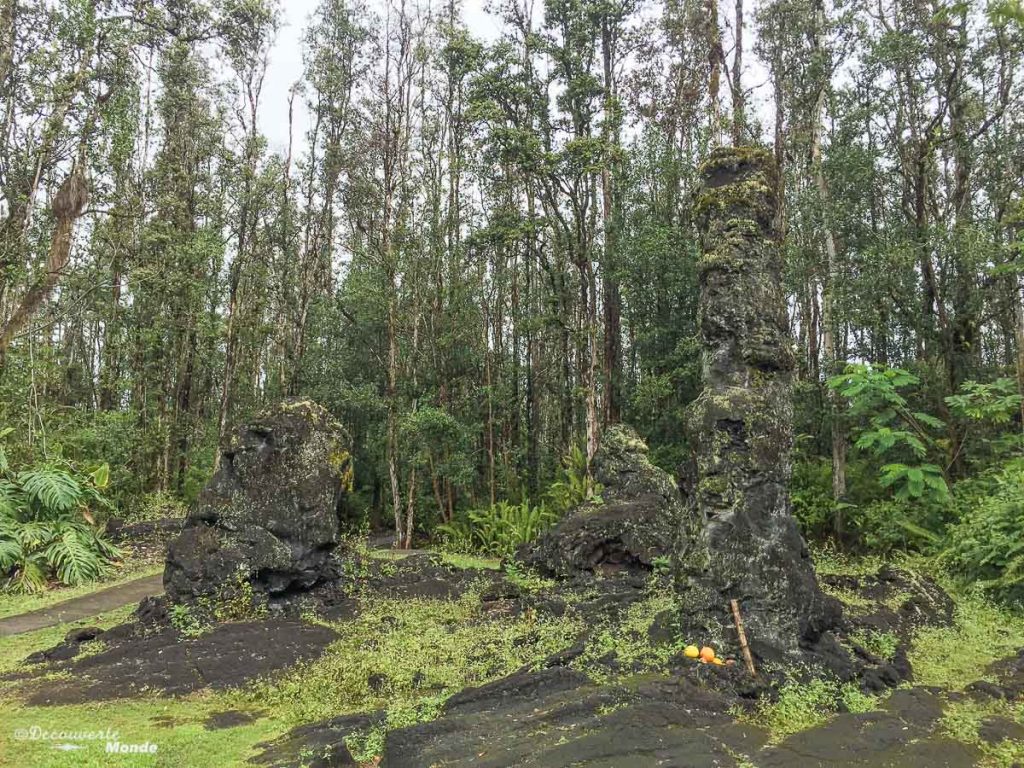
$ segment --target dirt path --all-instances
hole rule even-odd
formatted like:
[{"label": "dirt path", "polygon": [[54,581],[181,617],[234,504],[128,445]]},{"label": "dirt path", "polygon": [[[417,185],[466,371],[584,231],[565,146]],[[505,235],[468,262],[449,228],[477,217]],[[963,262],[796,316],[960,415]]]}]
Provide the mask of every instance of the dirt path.
[{"label": "dirt path", "polygon": [[[162,574],[160,573],[94,592],[81,597],[70,599],[55,605],[16,615],[0,618],[0,637],[18,635],[62,624],[86,619],[140,601],[145,597],[163,594]],[[373,547],[374,551],[394,553],[396,558],[428,552],[428,550],[394,550],[389,547]]]},{"label": "dirt path", "polygon": [[65,601],[49,607],[0,619],[0,637],[17,635],[88,618],[140,601],[145,597],[163,594],[162,574],[158,573],[83,596]]}]

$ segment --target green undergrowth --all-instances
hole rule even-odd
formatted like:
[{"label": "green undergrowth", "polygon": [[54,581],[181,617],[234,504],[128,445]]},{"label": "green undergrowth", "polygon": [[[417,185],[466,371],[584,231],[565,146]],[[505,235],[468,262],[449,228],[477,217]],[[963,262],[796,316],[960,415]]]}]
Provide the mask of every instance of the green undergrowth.
[{"label": "green undergrowth", "polygon": [[873,630],[860,630],[850,634],[849,640],[881,659],[891,661],[895,657],[899,644],[899,638],[892,633]]},{"label": "green undergrowth", "polygon": [[816,679],[806,683],[791,682],[781,687],[775,700],[763,699],[753,711],[736,710],[734,714],[741,720],[754,724],[766,730],[772,743],[777,743],[792,734],[822,725],[841,710],[852,712],[863,712],[873,710],[879,701],[878,697],[864,695],[854,683],[841,684],[831,680]]},{"label": "green undergrowth", "polygon": [[641,673],[655,671],[665,667],[671,656],[681,650],[684,644],[681,638],[675,635],[666,641],[656,642],[651,639],[651,629],[659,617],[673,612],[674,602],[672,594],[667,590],[651,588],[644,599],[631,605],[619,620],[606,622],[592,632],[583,654],[573,662],[572,666],[584,672],[597,682],[607,681],[615,677],[605,662],[613,660],[620,669],[629,673]]},{"label": "green undergrowth", "polygon": [[1024,741],[1006,739],[991,744],[980,737],[979,732],[985,721],[994,718],[1005,719],[1024,725],[1024,703],[1012,703],[1000,700],[989,700],[981,703],[967,699],[951,703],[946,706],[940,726],[944,734],[959,742],[975,746],[983,755],[979,768],[1010,768],[1024,761]]},{"label": "green undergrowth", "polygon": [[[915,576],[926,574],[937,580],[955,601],[954,621],[950,627],[922,627],[913,636],[908,653],[914,672],[914,685],[937,687],[947,691],[958,691],[976,680],[996,681],[994,675],[986,670],[993,662],[1016,654],[1024,645],[1024,617],[976,592],[965,592],[932,562],[919,557],[904,557],[893,563]],[[766,729],[775,743],[791,734],[822,725],[841,711],[862,712],[877,708],[886,698],[863,695],[855,685],[816,679],[808,683],[791,683],[782,687],[775,701],[764,700],[751,712],[736,711],[738,717]],[[1024,705],[1012,705],[1005,702],[976,703],[968,700],[948,704],[943,719],[943,731],[953,739],[978,747],[984,755],[984,766],[1006,768],[1024,758],[1024,744],[1007,740],[997,745],[984,744],[977,735],[983,718],[998,715],[1024,724]],[[816,553],[815,561],[820,575],[866,576],[876,572],[882,563],[876,558],[858,559],[827,550]],[[890,633],[861,630],[848,638],[883,659],[892,659],[899,641]],[[875,604],[855,593],[832,589],[832,594],[844,602],[846,610],[870,610]],[[887,599],[886,605],[895,609],[910,595],[898,594]]]},{"label": "green undergrowth", "polygon": [[[317,661],[297,667],[277,681],[260,682],[235,695],[241,706],[267,705],[294,726],[346,713],[385,709],[389,728],[435,718],[444,699],[460,690],[497,679],[571,645],[584,628],[574,617],[538,618],[531,610],[515,617],[490,615],[482,609],[478,591],[471,590],[455,601],[367,598],[357,618],[329,624],[340,636]],[[372,734],[358,734],[353,739],[364,742],[356,749],[363,752],[378,739]]]},{"label": "green undergrowth", "polygon": [[[350,713],[384,711],[381,725],[349,736],[347,746],[361,764],[371,764],[381,753],[387,731],[435,719],[452,693],[500,678],[573,645],[586,632],[588,645],[572,665],[600,682],[659,673],[686,642],[672,627],[673,595],[664,580],[654,577],[645,595],[618,619],[587,627],[578,607],[597,593],[569,597],[563,617],[542,617],[529,610],[513,615],[483,605],[479,597],[490,580],[482,578],[456,601],[384,598],[370,592],[358,592],[361,611],[354,619],[325,623],[339,635],[320,658],[236,691],[204,692],[176,699],[152,698],[77,706],[29,707],[16,701],[18,680],[0,684],[0,755],[16,750],[23,763],[51,768],[139,764],[140,758],[109,757],[98,744],[66,755],[41,742],[15,742],[11,736],[19,727],[113,727],[133,744],[149,740],[161,750],[149,765],[241,765],[261,750],[255,745],[278,737],[294,727]],[[952,627],[920,629],[909,650],[917,684],[957,690],[978,679],[992,679],[985,667],[1024,648],[1024,619],[979,596],[952,591],[957,606]],[[752,710],[735,713],[743,720],[764,728],[776,743],[793,733],[821,725],[840,711],[861,712],[879,707],[885,698],[862,695],[854,684],[817,680],[783,685],[774,701],[764,700]],[[1005,768],[1024,758],[1018,742],[983,743],[977,732],[987,717],[1002,717],[1024,723],[1024,706],[998,702],[980,704],[964,700],[948,705],[941,724],[944,734],[981,750],[986,768]],[[15,671],[29,653],[56,644],[72,626],[67,625],[6,639],[0,645],[0,673]],[[896,638],[886,633],[863,631],[849,638],[884,659],[895,654]],[[231,710],[256,713],[256,721],[229,728],[208,731],[203,723],[211,714]],[[469,570],[497,570],[502,564],[490,558],[438,555],[446,565]],[[865,575],[878,565],[832,555],[825,563],[830,572]],[[545,588],[549,583],[530,573],[505,566],[506,576],[526,591]],[[133,605],[79,624],[111,626],[127,619]],[[900,566],[925,574],[919,563],[900,562]],[[91,654],[104,647],[98,642],[85,649]]]},{"label": "green undergrowth", "polygon": [[501,570],[501,558],[484,556],[472,554],[441,552],[437,554],[443,564],[462,570]]},{"label": "green undergrowth", "polygon": [[837,550],[832,545],[813,547],[812,554],[815,569],[819,576],[867,576],[875,573],[886,563],[892,563],[892,559],[886,560],[877,555],[867,556],[856,556]]},{"label": "green undergrowth", "polygon": [[954,624],[949,627],[927,627],[917,631],[909,655],[916,681],[920,685],[935,686],[958,691],[973,681],[995,679],[986,669],[992,662],[1013,655],[1024,646],[1024,617],[1002,608],[978,594],[953,594],[956,603]]}]

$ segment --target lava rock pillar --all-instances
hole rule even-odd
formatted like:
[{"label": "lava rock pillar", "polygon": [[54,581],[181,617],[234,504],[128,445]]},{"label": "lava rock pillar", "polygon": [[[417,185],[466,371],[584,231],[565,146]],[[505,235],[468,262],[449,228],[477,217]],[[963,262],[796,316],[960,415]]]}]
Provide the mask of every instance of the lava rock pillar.
[{"label": "lava rock pillar", "polygon": [[820,591],[805,544],[792,517],[788,489],[791,471],[792,423],[791,379],[794,365],[781,280],[781,257],[777,225],[777,169],[769,151],[755,147],[716,148],[701,169],[702,183],[693,209],[701,240],[699,325],[702,349],[703,391],[688,413],[686,428],[693,456],[681,480],[687,508],[679,541],[677,580],[684,628],[727,645],[735,644],[728,601],[738,599],[754,649],[771,656],[770,648],[787,655],[813,643],[838,617],[838,605]]}]

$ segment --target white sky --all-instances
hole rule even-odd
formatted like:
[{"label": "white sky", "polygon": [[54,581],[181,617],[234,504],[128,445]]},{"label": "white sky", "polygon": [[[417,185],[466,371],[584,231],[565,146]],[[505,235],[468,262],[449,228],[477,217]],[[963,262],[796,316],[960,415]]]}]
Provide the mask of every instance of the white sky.
[{"label": "white sky", "polygon": [[[319,4],[319,0],[281,0],[283,23],[275,46],[272,51],[261,104],[260,117],[262,131],[267,138],[272,152],[285,152],[288,141],[287,103],[289,91],[294,83],[302,78],[302,38],[310,16]],[[462,0],[462,17],[473,36],[487,40],[494,40],[499,32],[499,21],[483,10],[484,0]],[[295,141],[298,148],[308,126],[308,118],[299,98],[295,104]],[[382,0],[370,0],[368,4],[373,11],[382,15],[384,8]]]}]

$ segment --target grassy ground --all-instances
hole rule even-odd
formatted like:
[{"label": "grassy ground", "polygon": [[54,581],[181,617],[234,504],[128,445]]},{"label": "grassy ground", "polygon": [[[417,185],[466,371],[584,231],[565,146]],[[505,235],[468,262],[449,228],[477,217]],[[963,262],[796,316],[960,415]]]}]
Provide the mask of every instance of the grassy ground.
[{"label": "grassy ground", "polygon": [[[272,681],[259,681],[242,690],[218,693],[205,692],[175,699],[150,698],[76,706],[31,707],[20,704],[11,694],[16,682],[0,683],[0,763],[57,768],[85,766],[192,765],[242,766],[261,749],[257,745],[281,735],[294,726],[345,713],[383,708],[388,728],[434,718],[445,698],[456,690],[500,677],[570,644],[583,627],[574,618],[540,619],[528,612],[514,617],[485,614],[474,591],[453,602],[369,598],[357,619],[329,624],[340,636],[317,662],[301,666]],[[1024,619],[975,595],[954,591],[957,618],[953,627],[919,631],[911,651],[917,685],[933,685],[954,691],[986,676],[985,666],[1024,647]],[[864,711],[879,706],[884,699],[863,696],[851,686],[820,682],[786,688],[777,703],[762,707],[753,718],[776,738],[827,721],[839,700],[848,711]],[[950,737],[980,746],[988,768],[1007,768],[1024,758],[1024,745],[1009,741],[993,746],[981,743],[977,733],[985,718],[999,716],[1024,724],[1024,707],[1000,702],[978,704],[966,699],[948,706],[941,727]],[[669,604],[667,595],[654,593],[619,625],[596,633],[593,654],[613,648],[623,657],[651,655],[644,642],[651,617]],[[84,750],[59,752],[49,740],[18,740],[15,734],[35,728],[49,731],[114,729],[125,744],[156,743],[158,752],[151,756],[106,754],[106,741],[84,741]],[[0,644],[0,674],[15,670],[27,653],[56,644],[70,627],[61,626],[9,639]],[[367,763],[381,749],[383,728],[353,735],[349,747]],[[214,713],[239,710],[256,716],[249,724],[209,731],[204,723]],[[821,560],[821,570],[833,573],[864,573],[877,565],[830,556]],[[498,562],[486,558],[455,558],[447,561],[464,568],[495,568]],[[109,626],[124,620],[133,608],[129,606],[86,623]],[[664,649],[655,649],[651,663],[661,662]],[[578,662],[586,668],[588,655]]]},{"label": "grassy ground", "polygon": [[[936,579],[953,598],[955,605],[954,623],[951,627],[921,629],[914,636],[908,656],[914,669],[914,686],[933,686],[951,692],[960,692],[971,683],[980,680],[994,682],[994,677],[985,670],[993,662],[1016,654],[1024,645],[1024,616],[995,604],[983,595],[951,581],[931,562],[922,558],[900,557],[892,564]],[[777,702],[764,705],[749,719],[770,731],[773,742],[788,735],[826,722],[837,712],[836,703],[851,712],[872,710],[882,705],[886,697],[866,697],[854,687],[820,681],[807,685],[786,686]],[[965,699],[947,705],[942,722],[942,730],[953,739],[977,746],[984,756],[983,768],[1009,768],[1024,760],[1024,743],[1007,741],[994,745],[983,742],[977,733],[985,718],[1002,717],[1024,725],[1024,704],[1012,704],[1002,701],[977,702]],[[830,550],[814,553],[818,572],[824,574],[861,576],[875,572],[883,562],[877,558],[847,558]],[[868,603],[858,596],[834,589],[829,591],[854,611],[867,607]],[[870,648],[872,642],[883,643],[886,638],[863,638],[870,649],[883,656],[889,656],[880,648]]]},{"label": "grassy ground", "polygon": [[[358,618],[329,625],[340,635],[316,663],[301,665],[274,681],[258,681],[244,690],[218,693],[207,692],[175,699],[148,698],[80,706],[32,707],[20,704],[0,686],[0,765],[6,765],[3,755],[18,754],[20,764],[52,768],[68,766],[139,765],[140,761],[157,766],[203,765],[240,766],[260,750],[257,745],[302,724],[349,712],[382,709],[387,712],[387,727],[399,727],[436,716],[446,697],[463,688],[496,679],[569,645],[582,628],[570,618],[540,619],[529,612],[512,618],[484,613],[478,594],[472,590],[456,601],[368,599]],[[67,753],[55,750],[49,740],[18,740],[15,735],[35,727],[49,731],[111,728],[120,732],[121,740],[130,744],[155,743],[158,750],[155,756],[107,755],[104,742],[82,742],[87,748]],[[0,648],[0,673],[14,670],[28,653],[57,643],[70,627],[63,626],[15,637]],[[237,710],[259,715],[256,721],[238,727],[208,731],[203,723],[212,713]],[[353,735],[350,749],[368,761],[381,749],[383,729]],[[132,606],[89,622],[105,627],[123,621]]]}]

